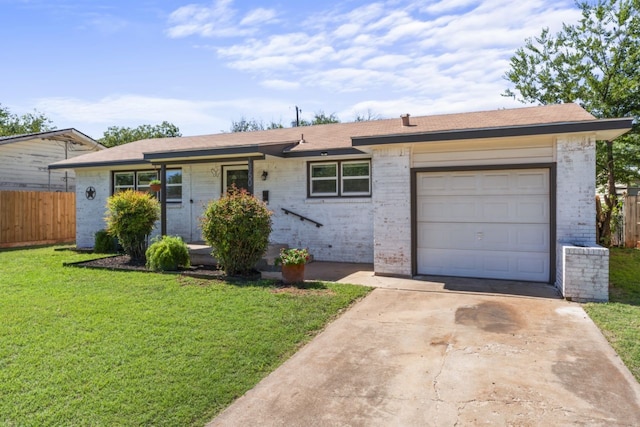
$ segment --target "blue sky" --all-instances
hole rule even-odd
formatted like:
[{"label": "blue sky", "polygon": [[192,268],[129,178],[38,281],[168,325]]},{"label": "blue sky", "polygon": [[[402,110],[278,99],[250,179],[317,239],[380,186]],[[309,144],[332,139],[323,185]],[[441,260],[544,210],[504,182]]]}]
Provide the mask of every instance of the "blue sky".
[{"label": "blue sky", "polygon": [[526,38],[538,35],[543,26],[557,32],[563,22],[574,23],[580,15],[572,0],[504,0],[382,1],[334,0],[312,1],[262,1],[220,0],[209,1],[151,0],[0,0],[0,39],[3,45],[0,72],[0,103],[19,115],[37,109],[52,119],[58,128],[74,127],[98,139],[109,126],[133,126],[169,121],[179,126],[184,136],[228,131],[232,121],[243,117],[289,125],[295,117],[295,104],[302,108],[302,117],[309,119],[318,111],[337,114],[343,122],[370,111],[382,118],[397,117],[404,113],[419,115],[518,107],[523,105],[500,95],[509,86],[502,76],[509,68],[509,59]]}]

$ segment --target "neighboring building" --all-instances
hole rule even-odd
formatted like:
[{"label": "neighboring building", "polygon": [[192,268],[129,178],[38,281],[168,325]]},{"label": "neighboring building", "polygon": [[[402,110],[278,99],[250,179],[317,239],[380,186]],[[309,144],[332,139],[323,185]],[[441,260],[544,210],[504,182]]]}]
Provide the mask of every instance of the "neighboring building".
[{"label": "neighboring building", "polygon": [[[309,248],[316,260],[373,263],[376,274],[400,276],[441,275],[521,280],[556,284],[565,297],[578,300],[602,300],[608,298],[608,251],[595,245],[595,140],[614,138],[630,130],[632,119],[598,120],[577,105],[565,104],[527,108],[395,119],[139,141],[49,165],[52,170],[75,169],[78,178],[77,203],[77,246],[92,247],[95,232],[105,226],[103,220],[106,198],[114,192],[130,188],[148,191],[148,181],[158,174],[164,178],[166,198],[160,229],[189,241],[201,240],[199,219],[207,202],[220,196],[231,182],[246,187],[274,210],[271,242]],[[95,188],[95,199],[86,199],[85,190]]]},{"label": "neighboring building", "polygon": [[47,166],[51,163],[102,150],[106,148],[93,139],[74,129],[64,129],[37,133],[0,137],[0,191],[50,191],[75,192],[75,176],[73,171],[55,170],[49,170]]}]

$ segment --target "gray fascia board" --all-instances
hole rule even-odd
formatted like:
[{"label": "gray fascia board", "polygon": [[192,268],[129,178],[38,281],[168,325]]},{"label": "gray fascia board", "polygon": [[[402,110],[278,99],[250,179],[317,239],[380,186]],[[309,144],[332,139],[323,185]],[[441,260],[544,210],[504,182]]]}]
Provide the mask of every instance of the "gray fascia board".
[{"label": "gray fascia board", "polygon": [[229,147],[219,148],[199,149],[179,151],[170,151],[160,152],[144,153],[144,159],[148,161],[155,161],[175,158],[196,157],[228,155],[248,154],[259,153],[256,146],[243,146],[241,147]]},{"label": "gray fascia board", "polygon": [[553,123],[549,124],[470,129],[439,131],[419,133],[361,137],[352,137],[352,146],[363,146],[402,143],[431,142],[440,141],[461,140],[508,137],[585,132],[621,129],[631,129],[633,118],[622,118],[620,119],[606,119],[590,121]]},{"label": "gray fascia board", "polygon": [[321,150],[295,151],[285,152],[284,158],[312,157],[336,156],[337,155],[364,155],[368,154],[364,152],[355,148],[350,147],[350,148],[329,149]]},{"label": "gray fascia board", "polygon": [[56,164],[56,163],[48,165],[48,169],[78,169],[111,166],[143,165],[150,165],[150,162],[144,160],[138,159],[133,160],[111,161],[105,161],[85,163],[74,163]]},{"label": "gray fascia board", "polygon": [[284,150],[295,143],[289,142],[282,142],[284,143],[264,144],[255,144],[242,146],[199,149],[182,150],[172,151],[163,151],[147,153],[144,154],[144,159],[151,161],[158,161],[166,159],[192,157],[219,156],[235,156],[245,154],[254,154],[259,155],[266,154],[281,157]]}]

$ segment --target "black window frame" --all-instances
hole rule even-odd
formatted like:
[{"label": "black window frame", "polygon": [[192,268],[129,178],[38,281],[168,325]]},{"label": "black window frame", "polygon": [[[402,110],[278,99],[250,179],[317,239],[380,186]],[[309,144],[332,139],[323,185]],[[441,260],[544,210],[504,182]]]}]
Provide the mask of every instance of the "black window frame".
[{"label": "black window frame", "polygon": [[[321,198],[370,198],[372,195],[372,163],[370,158],[359,158],[357,159],[323,160],[313,161],[307,162],[307,197],[316,199]],[[369,192],[364,192],[353,193],[349,192],[345,193],[343,189],[344,188],[343,165],[351,163],[364,163],[365,161],[368,165],[369,171],[368,179],[369,183]],[[337,176],[335,177],[336,187],[336,192],[331,194],[325,193],[318,193],[314,194],[312,186],[315,180],[320,180],[320,178],[314,178],[312,173],[314,165],[323,165],[335,164]],[[361,177],[356,179],[363,179]],[[322,180],[329,180],[325,178]]]},{"label": "black window frame", "polygon": [[[158,192],[149,191],[148,186],[144,185],[140,187],[138,176],[140,174],[147,174],[155,171],[155,179],[159,179],[159,171],[152,169],[137,169],[135,170],[119,170],[111,172],[111,195],[115,194],[118,187],[121,187],[125,189],[132,189],[136,191],[140,191],[152,193],[157,197]],[[116,186],[116,174],[133,174],[133,185],[121,186]],[[175,198],[171,199],[167,198],[166,203],[171,204],[175,204],[182,203],[183,191],[183,183],[181,178],[181,184],[165,184],[168,186],[181,186],[181,195],[180,199]],[[167,173],[172,172],[179,171],[182,177],[183,175],[182,168],[167,168]]]}]

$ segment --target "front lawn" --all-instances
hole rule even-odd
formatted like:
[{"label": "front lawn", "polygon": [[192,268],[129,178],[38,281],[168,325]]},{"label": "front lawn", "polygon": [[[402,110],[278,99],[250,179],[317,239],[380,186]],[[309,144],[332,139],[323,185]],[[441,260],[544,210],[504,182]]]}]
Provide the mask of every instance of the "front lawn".
[{"label": "front lawn", "polygon": [[602,304],[593,303],[585,304],[585,310],[602,331],[631,372],[640,382],[640,250],[632,249],[615,249],[610,250],[610,302]]},{"label": "front lawn", "polygon": [[268,281],[240,285],[168,275],[62,267],[62,263],[85,260],[96,256],[44,248],[0,252],[0,425],[17,426],[72,425],[203,425],[279,365],[343,309],[368,292],[365,287],[336,284],[318,284],[317,289],[301,292],[276,292]]}]

